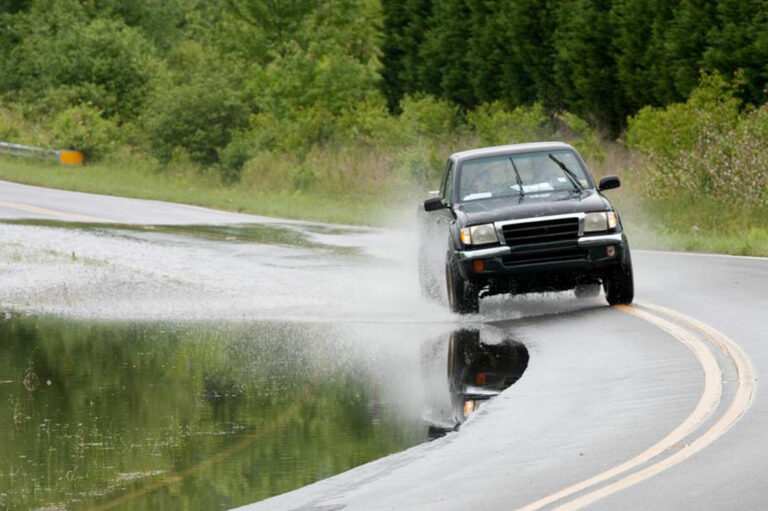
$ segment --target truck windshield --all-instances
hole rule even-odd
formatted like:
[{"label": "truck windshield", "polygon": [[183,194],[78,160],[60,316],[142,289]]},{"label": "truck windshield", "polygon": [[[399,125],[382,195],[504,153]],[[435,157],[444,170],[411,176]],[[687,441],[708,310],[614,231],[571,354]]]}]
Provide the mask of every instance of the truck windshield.
[{"label": "truck windshield", "polygon": [[458,189],[460,202],[495,198],[550,193],[574,190],[574,184],[555,161],[561,162],[574,174],[582,188],[590,188],[591,186],[585,170],[574,153],[569,150],[558,150],[504,155],[468,160],[461,166],[459,187]]}]

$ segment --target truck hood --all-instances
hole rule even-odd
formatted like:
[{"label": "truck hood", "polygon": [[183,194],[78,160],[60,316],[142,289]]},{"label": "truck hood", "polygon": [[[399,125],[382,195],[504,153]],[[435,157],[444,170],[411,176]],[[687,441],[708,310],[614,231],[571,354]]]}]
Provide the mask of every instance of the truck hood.
[{"label": "truck hood", "polygon": [[507,220],[599,211],[603,211],[611,208],[610,202],[595,190],[585,190],[579,194],[568,191],[526,195],[522,197],[509,197],[471,201],[459,204],[455,209],[460,224],[467,225],[474,225]]}]

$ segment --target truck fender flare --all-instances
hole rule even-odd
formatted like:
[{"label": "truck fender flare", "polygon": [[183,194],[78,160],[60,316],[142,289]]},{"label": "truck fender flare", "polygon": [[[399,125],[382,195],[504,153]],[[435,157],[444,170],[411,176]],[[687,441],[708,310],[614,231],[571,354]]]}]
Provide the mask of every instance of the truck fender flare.
[{"label": "truck fender flare", "polygon": [[450,239],[448,244],[449,251],[461,250],[462,246],[459,230],[457,226],[455,221],[452,221],[449,227]]}]

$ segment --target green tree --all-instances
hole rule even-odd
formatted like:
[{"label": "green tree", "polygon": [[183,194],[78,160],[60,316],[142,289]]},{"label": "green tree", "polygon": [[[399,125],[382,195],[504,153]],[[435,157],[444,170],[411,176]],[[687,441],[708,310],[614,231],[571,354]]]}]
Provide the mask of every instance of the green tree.
[{"label": "green tree", "polygon": [[705,69],[719,72],[729,77],[739,70],[743,72],[745,100],[758,104],[765,102],[765,86],[768,81],[768,18],[768,6],[763,0],[717,0],[716,5],[716,25],[708,34],[708,48],[704,51],[703,60]]},{"label": "green tree", "polygon": [[499,21],[499,31],[507,36],[504,47],[505,59],[503,71],[502,93],[498,99],[506,99],[511,106],[539,101],[548,109],[554,109],[562,106],[562,99],[553,75],[555,51],[554,44],[554,34],[555,28],[554,7],[557,2],[553,0],[544,1],[536,0],[519,0],[513,3],[501,2],[496,16]]},{"label": "green tree", "polygon": [[143,117],[143,125],[151,141],[153,152],[164,161],[170,160],[176,148],[183,148],[196,163],[211,165],[219,160],[219,152],[229,144],[235,131],[246,127],[248,112],[236,91],[225,81],[216,76],[209,79],[200,79],[190,84],[159,88],[154,94]]},{"label": "green tree", "polygon": [[251,69],[245,86],[252,110],[258,114],[251,121],[254,143],[261,148],[278,149],[304,156],[313,145],[327,141],[333,134],[336,117],[345,116],[354,105],[371,99],[378,89],[380,63],[378,57],[378,34],[372,21],[380,16],[376,3],[368,0],[338,0],[323,4],[305,18],[294,39],[285,45],[282,52],[266,65]]},{"label": "green tree", "polygon": [[419,66],[419,82],[423,91],[429,94],[451,100],[464,108],[471,108],[478,103],[473,87],[468,56],[471,33],[467,24],[471,14],[465,0],[446,0],[435,3],[433,14],[429,21],[429,27],[424,42],[418,54]]},{"label": "green tree", "polygon": [[654,0],[616,0],[612,8],[613,22],[616,30],[613,42],[613,48],[616,64],[616,77],[623,93],[623,101],[620,113],[624,116],[635,112],[643,106],[661,104],[670,98],[675,98],[671,82],[672,74],[669,64],[669,59],[665,49],[665,40],[669,23],[676,8],[676,1]]},{"label": "green tree", "polygon": [[[469,71],[468,76],[473,91],[474,101],[481,103],[507,97],[503,88],[504,70],[513,67],[516,63],[508,50],[511,46],[511,41],[499,15],[505,3],[497,0],[489,0],[484,2],[467,2],[470,16],[465,20],[468,44],[467,45],[466,63]],[[523,88],[519,86],[514,92],[522,92]]]},{"label": "green tree", "polygon": [[623,121],[621,114],[621,91],[615,84],[616,66],[611,50],[614,33],[614,28],[610,14],[611,4],[610,0],[562,0],[556,8],[556,28],[554,33],[555,49],[554,77],[562,94],[565,107],[582,117],[586,117],[610,129],[613,134],[617,134]]},{"label": "green tree", "polygon": [[29,6],[30,0],[0,0],[0,14],[7,13],[15,13],[19,11],[25,10]]},{"label": "green tree", "polygon": [[708,44],[708,34],[715,24],[715,3],[711,0],[680,0],[679,4],[673,13],[664,40],[664,45],[667,63],[665,74],[666,79],[671,81],[671,87],[659,98],[662,105],[685,99],[698,84],[700,79],[700,72],[703,66],[703,56]]},{"label": "green tree", "polygon": [[100,0],[94,6],[93,17],[119,17],[129,26],[139,29],[143,35],[154,43],[156,49],[161,53],[169,51],[184,35],[184,28],[188,22],[187,14],[192,12],[200,0],[133,0],[129,1],[117,0]]},{"label": "green tree", "polygon": [[[394,112],[398,111],[401,100],[405,94],[421,91],[423,86],[430,90],[429,84],[424,83],[422,69],[423,63],[420,56],[421,48],[424,43],[432,14],[432,0],[395,0],[382,3],[383,33],[383,40],[381,44],[382,62],[382,90],[387,99],[390,110]],[[440,87],[432,87],[432,92],[438,91]]]},{"label": "green tree", "polygon": [[736,95],[737,83],[729,83],[719,74],[703,75],[699,87],[693,90],[686,102],[671,104],[664,108],[645,107],[628,120],[627,142],[630,147],[643,152],[649,157],[651,164],[647,174],[650,181],[649,194],[655,196],[672,196],[683,189],[696,194],[716,193],[713,176],[719,168],[713,155],[728,147],[728,140],[739,122],[743,104]]},{"label": "green tree", "polygon": [[285,56],[296,42],[303,46],[308,42],[303,36],[303,25],[308,17],[324,3],[319,0],[224,0],[223,5],[217,5],[206,14],[210,24],[208,28],[213,34],[212,43],[218,45],[225,54],[235,53],[260,65],[265,65],[278,56]]},{"label": "green tree", "polygon": [[0,82],[3,89],[16,92],[30,101],[37,101],[49,96],[53,98],[48,103],[60,108],[83,103],[89,103],[100,109],[108,117],[130,118],[138,114],[159,69],[154,56],[154,48],[137,29],[129,28],[123,21],[98,18],[88,22],[85,12],[75,4],[68,5],[64,2],[51,4],[40,0],[29,12],[19,13],[12,18],[12,31],[17,42],[9,53],[3,69],[5,76]]}]

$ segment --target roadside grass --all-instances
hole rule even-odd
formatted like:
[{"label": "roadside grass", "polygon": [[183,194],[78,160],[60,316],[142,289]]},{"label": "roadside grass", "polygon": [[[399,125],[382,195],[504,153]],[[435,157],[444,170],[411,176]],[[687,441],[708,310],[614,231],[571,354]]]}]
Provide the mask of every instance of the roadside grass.
[{"label": "roadside grass", "polygon": [[[719,201],[709,198],[697,198],[683,195],[672,199],[647,201],[644,205],[645,214],[643,223],[637,223],[643,245],[652,248],[768,257],[768,208],[754,209],[738,205],[726,205]],[[646,236],[647,231],[653,233],[651,237]]]},{"label": "roadside grass", "polygon": [[622,188],[605,192],[622,216],[622,221],[633,248],[717,253],[768,257],[768,208],[751,208],[742,204],[729,203],[710,197],[696,197],[690,194],[682,193],[671,199],[642,199],[645,195],[643,187],[648,186],[642,158],[620,144],[604,141],[605,159],[600,162],[593,162],[590,166],[597,180],[607,175],[619,175],[622,181]]},{"label": "roadside grass", "polygon": [[85,192],[174,202],[240,212],[283,218],[358,225],[377,225],[381,223],[380,210],[388,199],[386,195],[352,190],[341,191],[273,189],[252,180],[232,185],[224,185],[218,176],[201,173],[197,169],[185,170],[179,168],[161,171],[150,162],[138,162],[134,164],[104,162],[80,167],[64,167],[55,163],[1,156],[0,161],[0,179],[19,183]]},{"label": "roadside grass", "polygon": [[744,206],[728,205],[711,198],[698,198],[683,194],[671,199],[641,199],[638,190],[640,184],[639,176],[634,182],[631,174],[622,176],[622,189],[606,193],[621,214],[623,223],[633,248],[716,253],[768,257],[768,208],[754,209]]},{"label": "roadside grass", "polygon": [[[202,173],[199,169],[178,167],[161,170],[153,162],[141,161],[132,164],[107,162],[70,169],[53,163],[0,156],[0,179],[55,188],[95,193],[175,202],[274,217],[356,225],[392,225],[392,219],[401,220],[416,204],[421,194],[405,185],[403,179],[380,180],[374,188],[354,181],[345,185],[340,181],[300,191],[280,187],[280,182],[273,177],[262,181],[252,175],[233,185],[223,185],[218,176]],[[721,253],[737,255],[768,256],[768,208],[752,209],[735,205],[726,206],[720,201],[683,195],[673,199],[641,201],[642,176],[625,150],[613,147],[603,162],[591,166],[597,178],[610,174],[619,174],[622,179],[622,188],[606,193],[622,214],[622,219],[633,247],[637,248]]]}]

